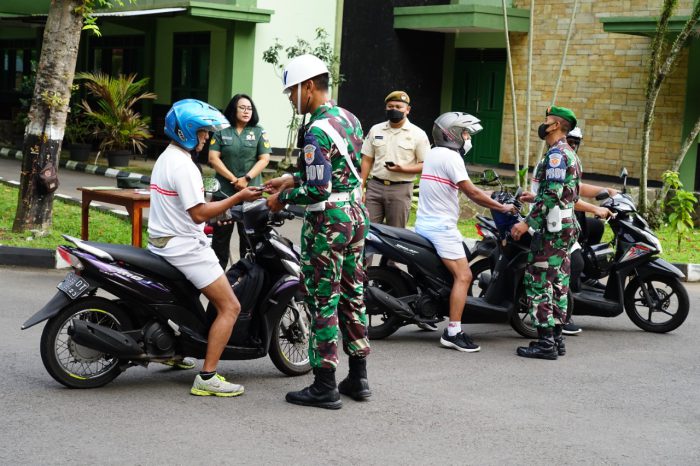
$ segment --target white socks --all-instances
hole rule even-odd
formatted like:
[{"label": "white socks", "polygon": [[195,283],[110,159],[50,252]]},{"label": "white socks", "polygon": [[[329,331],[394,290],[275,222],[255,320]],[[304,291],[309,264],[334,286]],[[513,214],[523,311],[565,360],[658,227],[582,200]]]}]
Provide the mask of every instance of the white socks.
[{"label": "white socks", "polygon": [[447,328],[448,334],[449,337],[454,336],[461,332],[462,331],[461,326],[461,322],[457,321],[457,322],[450,321]]}]

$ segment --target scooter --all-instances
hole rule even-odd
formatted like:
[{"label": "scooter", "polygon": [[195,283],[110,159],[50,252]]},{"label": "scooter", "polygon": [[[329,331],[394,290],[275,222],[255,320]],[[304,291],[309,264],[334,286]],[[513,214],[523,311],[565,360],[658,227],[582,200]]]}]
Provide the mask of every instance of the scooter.
[{"label": "scooter", "polygon": [[[448,316],[450,291],[452,286],[452,275],[444,265],[430,242],[421,236],[409,230],[372,223],[366,242],[367,254],[381,254],[386,259],[402,265],[398,267],[383,265],[367,268],[366,304],[369,320],[368,330],[370,339],[381,339],[389,336],[403,325],[440,322]],[[527,329],[523,327],[525,309],[522,279],[526,264],[530,238],[528,233],[516,242],[506,231],[506,226],[502,225],[504,233],[491,232],[499,237],[495,242],[498,252],[493,273],[489,280],[472,286],[472,290],[479,289],[478,293],[470,292],[471,296],[467,300],[462,319],[463,323],[491,323],[508,322],[520,333],[527,333]],[[518,204],[516,195],[501,191],[493,194],[493,198],[502,203]],[[511,225],[520,220],[522,216],[492,211],[492,215]],[[465,252],[471,255],[468,247],[464,244]]]},{"label": "scooter", "polygon": [[[48,303],[22,325],[23,330],[47,320],[41,336],[40,351],[45,368],[56,381],[71,388],[93,388],[105,385],[131,366],[181,360],[186,356],[205,358],[208,332],[217,312],[210,303],[206,311],[200,301],[200,292],[175,268],[163,259],[147,250],[128,246],[85,241],[66,235],[62,236],[74,246],[64,245],[57,247],[59,255],[74,269],[57,286],[58,290]],[[308,342],[310,315],[299,295],[299,254],[290,240],[279,235],[274,228],[295,216],[288,212],[271,213],[263,199],[233,207],[229,216],[244,223],[252,251],[228,270],[227,277],[241,304],[241,310],[230,339],[221,356],[221,360],[239,360],[261,358],[267,355],[282,373],[293,376],[309,373]]]},{"label": "scooter", "polygon": [[621,176],[623,180],[622,192],[610,198],[606,190],[597,196],[596,200],[603,201],[600,205],[612,211],[614,215],[609,221],[614,237],[610,242],[596,245],[582,245],[585,277],[596,279],[608,278],[604,290],[582,285],[581,291],[572,293],[574,305],[573,314],[606,317],[616,317],[625,311],[632,322],[646,332],[665,333],[676,329],[686,320],[689,310],[689,299],[687,291],[680,280],[685,276],[677,267],[658,257],[663,250],[660,242],[645,220],[638,214],[633,200],[626,192],[627,171],[623,169]]},{"label": "scooter", "polygon": [[[622,192],[611,198],[605,190],[595,198],[614,214],[608,222],[613,232],[613,239],[608,243],[592,245],[582,244],[582,254],[584,261],[584,271],[585,277],[598,280],[608,277],[604,288],[582,285],[579,291],[571,291],[570,298],[573,302],[573,315],[580,316],[616,317],[624,311],[635,325],[648,332],[663,333],[674,330],[684,323],[689,311],[689,299],[687,291],[680,280],[684,275],[678,268],[658,257],[662,250],[660,242],[647,223],[637,212],[634,202],[626,190],[627,171],[623,169],[620,175],[623,182]],[[476,280],[489,281],[489,269],[495,268],[487,261],[476,263],[478,270],[471,268]],[[529,334],[534,330],[525,319],[519,329],[527,328]],[[486,245],[481,253],[487,256]]]}]

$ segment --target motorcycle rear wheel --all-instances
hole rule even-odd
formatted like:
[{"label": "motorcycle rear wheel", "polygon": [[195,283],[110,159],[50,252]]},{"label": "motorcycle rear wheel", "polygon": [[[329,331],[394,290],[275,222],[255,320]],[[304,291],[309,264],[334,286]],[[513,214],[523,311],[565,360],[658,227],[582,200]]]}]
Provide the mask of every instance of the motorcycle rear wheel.
[{"label": "motorcycle rear wheel", "polygon": [[[276,368],[286,375],[297,376],[308,373],[311,369],[308,352],[309,342],[309,333],[311,322],[311,316],[304,302],[292,299],[273,327],[273,333],[270,341],[269,356]],[[303,319],[303,325],[300,325],[299,319]]]},{"label": "motorcycle rear wheel", "polygon": [[115,379],[122,371],[119,366],[119,358],[76,344],[67,333],[68,328],[74,319],[84,320],[116,330],[129,329],[131,324],[129,317],[118,305],[104,298],[96,297],[87,297],[73,302],[48,321],[43,330],[40,345],[40,352],[43,363],[48,373],[58,382],[70,388],[83,389],[101,387]]},{"label": "motorcycle rear wheel", "polygon": [[[376,286],[381,290],[396,298],[404,297],[412,293],[402,277],[401,278],[400,272],[392,267],[379,267],[369,267],[367,271],[367,286]],[[368,326],[368,335],[370,340],[377,340],[386,338],[396,332],[403,325],[403,320],[392,313],[385,311],[371,309],[367,308]],[[378,320],[380,323],[377,325],[372,324]]]},{"label": "motorcycle rear wheel", "polygon": [[[687,291],[681,282],[676,277],[653,275],[642,280],[635,278],[625,287],[624,298],[625,311],[634,324],[643,330],[656,333],[665,333],[674,330],[683,324],[688,315],[689,307],[689,299]],[[652,304],[649,303],[644,290],[648,291]],[[657,317],[663,319],[664,315],[669,317],[661,322]],[[646,309],[646,316],[642,316],[642,309]]]}]

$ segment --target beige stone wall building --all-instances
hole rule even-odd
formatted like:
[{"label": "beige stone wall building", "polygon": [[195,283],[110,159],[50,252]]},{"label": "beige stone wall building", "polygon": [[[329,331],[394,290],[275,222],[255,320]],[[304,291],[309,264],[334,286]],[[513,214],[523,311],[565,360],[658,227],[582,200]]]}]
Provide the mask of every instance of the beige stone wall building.
[{"label": "beige stone wall building", "polygon": [[[581,0],[555,104],[571,108],[577,115],[584,137],[581,153],[585,172],[616,176],[624,166],[632,177],[639,178],[642,140],[642,123],[644,111],[650,39],[646,37],[605,32],[600,18],[622,16],[657,16],[662,2],[655,0]],[[525,138],[530,137],[530,166],[535,163],[540,145],[535,129],[543,119],[545,110],[551,103],[560,65],[574,0],[536,0],[535,5],[533,37],[533,57],[531,119],[529,126],[525,124],[528,35],[521,33],[510,33],[520,137],[521,164],[523,159]],[[677,156],[681,144],[688,71],[688,52],[687,48],[663,86],[657,102],[656,114],[650,149],[649,178],[656,181]],[[510,83],[507,77],[501,145],[501,163],[515,163]],[[685,0],[677,13],[687,14],[692,6],[690,0]],[[529,8],[529,0],[519,0],[515,6]]]}]

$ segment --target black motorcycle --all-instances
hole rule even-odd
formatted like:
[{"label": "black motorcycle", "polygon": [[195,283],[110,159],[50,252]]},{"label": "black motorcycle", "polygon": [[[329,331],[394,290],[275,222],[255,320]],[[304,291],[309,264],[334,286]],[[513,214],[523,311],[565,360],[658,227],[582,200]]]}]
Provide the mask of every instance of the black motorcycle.
[{"label": "black motorcycle", "polygon": [[[685,276],[678,268],[658,257],[662,249],[660,242],[647,223],[637,212],[634,202],[626,192],[627,171],[623,169],[621,176],[623,183],[622,193],[610,198],[606,190],[595,198],[603,203],[599,205],[612,211],[614,216],[608,221],[614,236],[610,242],[591,245],[581,242],[585,278],[597,280],[608,278],[604,287],[582,285],[579,291],[572,291],[570,296],[573,301],[573,315],[582,316],[616,317],[625,311],[632,322],[640,328],[648,332],[663,333],[675,330],[686,320],[689,309],[689,297],[680,279]],[[476,262],[471,268],[476,281],[488,282],[493,260]],[[520,333],[525,336],[535,332],[525,317],[521,326],[515,327],[528,330]],[[480,254],[487,256],[489,244],[485,243]],[[480,226],[487,229],[490,218]],[[497,254],[494,248],[492,254]]]},{"label": "black motorcycle", "polygon": [[[105,385],[131,366],[182,359],[187,356],[205,358],[208,332],[216,314],[212,304],[205,310],[200,300],[200,292],[175,268],[163,259],[147,250],[129,246],[90,242],[64,235],[74,246],[58,246],[58,254],[74,268],[57,287],[58,291],[46,305],[23,324],[22,330],[47,320],[41,337],[40,352],[45,368],[55,380],[71,388],[93,388]],[[263,199],[233,207],[229,213],[234,219],[243,222],[252,251],[228,270],[227,277],[241,304],[241,310],[230,339],[222,355],[221,360],[237,360],[261,358],[267,355],[281,372],[293,376],[307,373],[310,369],[307,351],[310,315],[299,295],[299,254],[290,240],[279,235],[274,228],[295,216],[285,211],[271,214]]]},{"label": "black motorcycle", "polygon": [[[435,323],[442,321],[449,314],[449,298],[453,281],[452,276],[428,240],[409,230],[372,223],[366,243],[367,253],[383,255],[381,266],[368,268],[367,276],[366,302],[369,319],[369,338],[374,339],[386,338],[402,326],[410,324]],[[518,242],[505,233],[506,225],[484,225],[494,239],[487,244],[494,244],[495,249],[482,248],[489,256],[498,252],[494,260],[494,273],[490,274],[491,262],[487,257],[477,261],[490,276],[476,275],[462,317],[462,323],[493,323],[508,322],[518,333],[530,336],[529,327],[524,327],[524,318],[527,312],[522,285],[522,278],[527,263],[530,235],[526,233]],[[510,203],[518,205],[517,195],[501,191],[494,193],[492,197],[503,204]],[[491,212],[511,225],[520,220],[522,216]],[[479,246],[472,251],[464,244],[466,256],[475,259]],[[385,266],[385,258],[401,265],[399,267]]]}]

